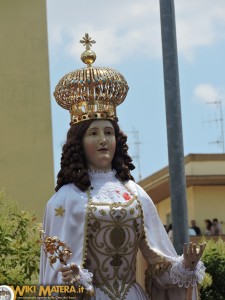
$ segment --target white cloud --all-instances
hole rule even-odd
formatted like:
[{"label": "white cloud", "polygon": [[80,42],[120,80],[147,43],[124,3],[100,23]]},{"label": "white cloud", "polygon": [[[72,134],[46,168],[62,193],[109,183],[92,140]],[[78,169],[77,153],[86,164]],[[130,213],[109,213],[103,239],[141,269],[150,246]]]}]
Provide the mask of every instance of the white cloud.
[{"label": "white cloud", "polygon": [[[140,4],[133,0],[115,0],[112,2],[100,0],[94,1],[83,0],[78,4],[73,0],[48,0],[48,29],[50,42],[54,43],[56,47],[63,47],[66,54],[71,56],[75,59],[79,58],[83,48],[79,41],[86,31],[91,37],[97,41],[93,48],[97,55],[97,59],[96,64],[114,64],[122,61],[123,59],[128,60],[137,55],[153,57],[157,57],[161,54],[160,39],[160,27],[156,24],[159,24],[159,11],[158,2],[151,0],[143,0]],[[59,38],[59,32],[63,38]],[[60,42],[64,40],[64,45]]]},{"label": "white cloud", "polygon": [[217,0],[216,6],[214,1],[206,0],[191,0],[187,1],[183,0],[181,1],[177,1],[176,5],[177,25],[177,36],[178,40],[179,52],[183,54],[188,60],[193,59],[195,52],[197,48],[211,45],[225,38],[225,2],[222,0]]},{"label": "white cloud", "polygon": [[[94,48],[98,57],[97,64],[113,64],[139,56],[150,58],[161,57],[161,43],[160,22],[159,1],[153,0],[117,0],[111,1],[97,0],[93,1],[87,0],[80,1],[70,0],[47,0],[48,16],[48,30],[50,43],[54,43],[54,47],[62,47],[62,51],[76,59],[79,57],[83,47],[78,43],[85,32],[89,32],[92,38],[98,41]],[[189,60],[194,58],[195,52],[198,48],[214,44],[220,40],[225,38],[225,0],[217,0],[216,3],[211,0],[180,0],[175,3],[177,26],[178,48],[179,53]]]},{"label": "white cloud", "polygon": [[211,103],[216,101],[221,100],[222,96],[222,95],[221,91],[217,88],[210,84],[199,84],[194,90],[194,97],[197,99],[206,103]]}]

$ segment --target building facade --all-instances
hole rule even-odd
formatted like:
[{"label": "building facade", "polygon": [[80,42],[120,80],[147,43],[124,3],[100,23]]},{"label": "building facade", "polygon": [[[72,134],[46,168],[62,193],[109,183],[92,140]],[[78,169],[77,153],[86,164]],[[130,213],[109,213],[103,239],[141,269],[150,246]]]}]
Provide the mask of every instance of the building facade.
[{"label": "building facade", "polygon": [[[186,190],[187,196],[188,217],[189,225],[191,220],[196,220],[197,224],[200,228],[203,235],[205,231],[205,224],[203,220],[217,218],[221,222],[223,234],[225,234],[225,154],[190,154],[185,157]],[[171,204],[169,182],[169,168],[166,167],[151,175],[139,182],[140,186],[145,190],[152,199],[156,207],[163,224],[168,226],[171,222]],[[146,263],[142,255],[139,250],[137,260],[137,268],[136,273],[138,282],[144,287],[144,271],[146,267]],[[194,242],[198,242],[199,238],[194,236],[190,238]],[[225,240],[225,235],[221,237]],[[207,237],[212,238],[216,239],[216,237]]]},{"label": "building facade", "polygon": [[35,213],[39,220],[41,220],[46,202],[52,194],[54,190],[54,186],[52,138],[49,73],[46,10],[46,4],[45,0],[32,1],[28,0],[8,0],[6,1],[0,1],[0,39],[1,43],[0,52],[0,88],[1,94],[0,125],[1,130],[0,181],[0,190],[4,189],[7,194],[14,200],[18,202],[21,208]]},{"label": "building facade", "polygon": [[[196,220],[197,224],[201,229],[203,235],[205,231],[205,224],[203,220],[217,218],[222,224],[224,234],[225,232],[225,154],[190,154],[185,157],[186,190],[187,196],[188,217],[189,225],[191,220]],[[171,223],[171,204],[169,182],[169,168],[166,167],[151,175],[139,183],[151,197],[155,204],[163,224],[168,225]]]}]

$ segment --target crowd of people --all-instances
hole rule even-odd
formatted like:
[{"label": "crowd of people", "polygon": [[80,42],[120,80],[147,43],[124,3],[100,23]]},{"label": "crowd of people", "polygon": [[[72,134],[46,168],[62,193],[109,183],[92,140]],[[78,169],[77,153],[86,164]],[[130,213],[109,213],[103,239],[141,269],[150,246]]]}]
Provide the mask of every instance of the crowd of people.
[{"label": "crowd of people", "polygon": [[[203,234],[202,232],[200,228],[201,227],[198,227],[196,222],[195,220],[191,220],[190,227],[188,228],[189,232],[189,236],[199,236],[204,235],[208,236],[212,235],[214,236],[218,236],[223,234],[222,229],[221,222],[219,222],[217,218],[215,218],[211,221],[210,219],[205,219],[205,231]],[[173,239],[173,235],[172,224],[171,224],[167,227],[165,224],[165,228],[171,240]]]},{"label": "crowd of people", "polygon": [[210,219],[205,219],[205,235],[214,235],[219,236],[217,235],[222,235],[222,228],[221,223],[217,220],[219,219],[215,218],[211,221]]}]

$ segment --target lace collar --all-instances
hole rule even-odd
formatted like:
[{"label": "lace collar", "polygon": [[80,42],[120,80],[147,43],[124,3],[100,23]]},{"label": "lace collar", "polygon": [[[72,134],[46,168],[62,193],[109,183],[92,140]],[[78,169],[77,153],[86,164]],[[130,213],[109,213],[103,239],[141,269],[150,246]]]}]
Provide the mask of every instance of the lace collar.
[{"label": "lace collar", "polygon": [[109,170],[105,171],[99,170],[89,170],[88,172],[91,182],[95,182],[100,180],[101,181],[110,182],[108,181],[113,181],[117,178],[115,176],[116,174],[116,170]]},{"label": "lace collar", "polygon": [[98,202],[119,202],[123,201],[123,202],[131,199],[133,194],[116,176],[116,172],[115,170],[103,171],[96,170],[92,170],[88,172],[90,177],[91,183],[91,187],[89,191],[87,191],[88,197],[88,198]]}]

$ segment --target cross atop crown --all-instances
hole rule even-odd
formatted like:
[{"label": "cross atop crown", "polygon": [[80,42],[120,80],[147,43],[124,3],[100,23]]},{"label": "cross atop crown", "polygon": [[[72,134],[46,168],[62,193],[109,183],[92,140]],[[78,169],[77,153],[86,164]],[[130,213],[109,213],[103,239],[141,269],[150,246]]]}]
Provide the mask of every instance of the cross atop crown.
[{"label": "cross atop crown", "polygon": [[82,43],[84,47],[85,46],[86,46],[86,50],[90,50],[90,46],[91,48],[93,43],[94,44],[97,42],[94,40],[92,40],[88,33],[85,33],[85,35],[81,41],[80,39],[80,43]]}]

